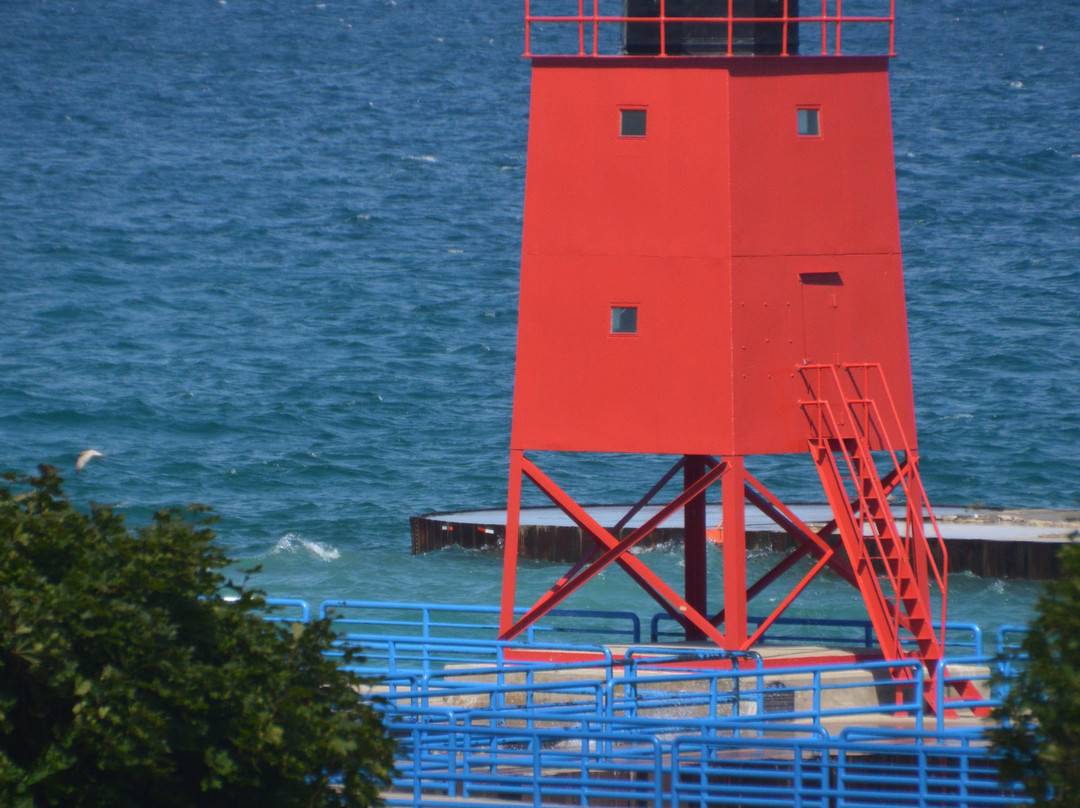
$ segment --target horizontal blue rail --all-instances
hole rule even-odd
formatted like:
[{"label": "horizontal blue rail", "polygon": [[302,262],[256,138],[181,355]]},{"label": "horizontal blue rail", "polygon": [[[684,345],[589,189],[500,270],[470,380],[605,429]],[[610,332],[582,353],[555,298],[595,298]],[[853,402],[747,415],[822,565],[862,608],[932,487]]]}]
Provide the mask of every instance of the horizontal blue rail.
[{"label": "horizontal blue rail", "polygon": [[[771,643],[841,646],[867,648],[874,647],[877,642],[873,627],[869,620],[826,618],[781,617],[774,620],[761,641]],[[983,651],[982,628],[972,623],[946,622],[946,648],[954,653],[961,652],[971,655],[981,655]],[[676,640],[682,636],[682,630],[675,619],[666,613],[658,613],[650,620],[650,636],[653,642]],[[759,627],[767,618],[759,616],[748,616],[747,621],[749,626]],[[934,624],[934,628],[940,632],[940,624]]]},{"label": "horizontal blue rail", "polygon": [[311,621],[311,609],[308,603],[302,599],[280,598],[267,598],[267,604],[273,609],[263,618],[272,622],[299,622],[306,623]]},{"label": "horizontal blue rail", "polygon": [[[405,602],[394,603],[350,600],[329,600],[322,603],[319,610],[319,618],[330,617],[344,630],[368,635],[381,633],[402,634],[401,628],[408,628],[424,639],[442,637],[465,638],[490,638],[497,635],[500,612],[498,607],[426,604]],[[522,639],[527,643],[542,640],[565,642],[641,643],[641,620],[632,612],[616,611],[558,609],[549,613],[549,619],[530,627]]]},{"label": "horizontal blue rail", "polygon": [[525,646],[520,643],[494,640],[465,639],[455,640],[450,638],[421,640],[415,638],[380,635],[342,634],[330,654],[342,653],[348,647],[361,651],[364,658],[348,666],[350,670],[363,675],[376,676],[393,676],[416,674],[428,676],[450,667],[482,665],[500,667],[507,663],[506,651],[523,651],[551,656],[584,655],[595,657],[595,664],[610,664],[611,652],[606,648],[598,646],[546,643],[531,643]]},{"label": "horizontal blue rail", "polygon": [[[603,716],[608,719],[668,716],[709,720],[782,722],[821,727],[830,722],[877,718],[923,726],[925,677],[920,662],[876,662],[822,666],[790,666],[781,669],[750,667],[732,669],[634,668],[590,664],[491,668],[470,668],[389,681],[383,685],[390,709],[398,712],[436,707],[462,715],[469,709],[517,709],[508,719],[517,722],[539,717],[548,722],[556,711],[567,721]],[[884,705],[877,701],[882,687],[892,695]],[[973,702],[963,706],[982,707],[986,702]],[[523,714],[532,711],[537,715],[523,719]]]},{"label": "horizontal blue rail", "polygon": [[[951,657],[938,662],[936,667],[935,686],[935,698],[937,704],[945,704],[947,699],[951,710],[969,710],[992,709],[1000,704],[1000,695],[991,692],[996,684],[995,674],[1000,677],[1004,670],[1004,660],[1000,657],[991,658],[981,657]],[[983,694],[980,699],[962,699],[957,697],[954,685],[960,682],[968,682],[974,684]],[[936,718],[936,729],[940,732],[946,731],[946,711],[940,709]]]},{"label": "horizontal blue rail", "polygon": [[[459,642],[464,640],[491,641],[498,633],[499,607],[348,600],[325,600],[318,609],[319,618],[331,617],[337,630],[345,636],[363,637],[371,669],[378,669],[386,653],[397,670],[404,669],[407,659],[424,669],[448,663],[458,664],[461,654],[450,654],[444,661],[422,651],[427,647],[445,652],[446,646],[428,645],[427,641],[441,639]],[[642,646],[642,619],[632,612],[608,610],[566,610],[553,610],[543,621],[531,626],[518,642]],[[868,620],[786,617],[777,619],[760,641],[767,644],[795,644],[838,647],[870,648],[876,646],[872,624]],[[951,655],[981,656],[984,652],[981,628],[974,624],[950,622],[946,624],[946,651]],[[650,643],[680,641],[682,633],[674,629],[678,624],[665,612],[650,617]],[[269,605],[285,609],[288,613],[274,612],[269,619],[308,621],[312,610],[305,601],[294,599],[268,599]],[[414,655],[396,654],[391,646],[418,640],[426,641],[414,647]],[[758,626],[767,618],[750,616],[747,623]]]},{"label": "horizontal blue rail", "polygon": [[1029,628],[1025,626],[1009,625],[1002,625],[998,629],[995,635],[996,652],[1000,655],[1011,653],[1015,653],[1020,650],[1022,641],[1029,631]]},{"label": "horizontal blue rail", "polygon": [[[1018,783],[1002,783],[999,779],[994,758],[989,754],[985,740],[978,731],[962,731],[907,733],[899,730],[854,728],[842,733],[837,745],[838,786],[848,797],[847,805],[860,805],[885,788],[896,788],[900,783],[908,786],[892,796],[897,807],[931,805],[954,806],[1012,806],[1032,803]],[[915,800],[916,794],[922,795],[922,801]]]}]

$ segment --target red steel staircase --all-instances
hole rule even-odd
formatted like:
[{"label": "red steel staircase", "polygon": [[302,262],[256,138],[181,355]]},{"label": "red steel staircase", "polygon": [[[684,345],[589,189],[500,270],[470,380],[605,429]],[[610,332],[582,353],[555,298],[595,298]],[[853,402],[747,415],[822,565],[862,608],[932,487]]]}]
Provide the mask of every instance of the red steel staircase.
[{"label": "red steel staircase", "polygon": [[[925,496],[919,472],[917,453],[901,422],[879,363],[804,365],[801,372],[810,397],[800,403],[810,425],[809,448],[828,499],[857,585],[864,599],[883,654],[890,659],[919,659],[926,668],[924,699],[932,710],[938,711],[936,680],[944,650],[944,629],[947,599],[947,557],[939,528]],[[981,698],[972,682],[950,680],[950,688],[962,700]],[[937,611],[931,601],[931,585],[936,586],[941,608]],[[894,508],[904,514],[902,523],[897,520]],[[939,620],[940,634],[934,628],[935,617]],[[879,463],[888,471],[883,475],[878,472]]]}]

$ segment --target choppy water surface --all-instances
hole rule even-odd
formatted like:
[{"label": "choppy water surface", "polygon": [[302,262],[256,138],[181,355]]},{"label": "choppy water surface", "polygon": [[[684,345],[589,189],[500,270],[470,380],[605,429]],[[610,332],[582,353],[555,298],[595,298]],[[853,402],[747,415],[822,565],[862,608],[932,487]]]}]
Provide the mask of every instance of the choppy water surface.
[{"label": "choppy water surface", "polygon": [[[106,453],[68,481],[74,499],[119,503],[140,523],[158,506],[199,501],[216,507],[222,541],[245,563],[262,563],[261,586],[279,595],[496,603],[501,569],[498,557],[453,551],[410,558],[407,517],[425,511],[500,505],[505,495],[529,78],[518,2],[375,0],[84,3],[31,0],[4,4],[0,40],[0,467],[28,472],[41,460],[69,469],[88,446]],[[1080,241],[1080,119],[1075,102],[1080,64],[1080,9],[1066,4],[910,0],[899,4],[898,58],[893,61],[894,124],[912,344],[924,471],[934,501],[1016,506],[1080,505]],[[1003,622],[1028,616],[1033,586],[958,577],[953,616]],[[584,501],[625,501],[641,487],[627,466],[586,459],[575,468]],[[638,593],[613,571],[582,595],[587,604],[637,603]],[[825,580],[800,606],[809,613],[850,609],[852,593]],[[769,465],[761,472],[793,498],[821,499],[812,479]],[[524,569],[522,588],[532,592],[550,581],[550,569]],[[654,562],[677,576],[678,555],[656,551]]]}]

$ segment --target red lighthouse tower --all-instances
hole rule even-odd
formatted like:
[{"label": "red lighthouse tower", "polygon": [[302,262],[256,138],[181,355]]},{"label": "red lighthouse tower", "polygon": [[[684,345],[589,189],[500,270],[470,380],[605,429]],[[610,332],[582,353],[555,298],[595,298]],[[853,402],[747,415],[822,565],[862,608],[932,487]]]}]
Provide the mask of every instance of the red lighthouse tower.
[{"label": "red lighthouse tower", "polygon": [[[893,50],[894,13],[890,0],[839,3],[783,0],[625,0],[614,9],[600,0],[526,1],[526,55],[533,63],[501,631],[506,639],[516,635],[609,565],[618,564],[696,639],[709,639],[725,650],[747,649],[826,565],[859,588],[886,658],[922,658],[932,675],[944,644],[933,623],[944,622],[946,561],[919,479],[892,144],[887,65]],[[604,528],[529,453],[586,452],[672,456],[672,467],[614,529]],[[594,539],[594,552],[564,574],[519,620],[514,617],[522,480],[534,485]],[[748,471],[746,457],[809,452],[835,519],[814,531]],[[685,537],[685,582],[678,592],[629,551],[659,523],[682,511]],[[747,580],[744,516],[749,502],[794,538],[799,548],[758,581]],[[720,489],[723,519],[722,603],[710,605],[706,559],[705,495],[714,484]],[[759,628],[748,631],[747,602],[801,561],[810,568]],[[638,529],[620,529],[675,480],[678,492]]]}]

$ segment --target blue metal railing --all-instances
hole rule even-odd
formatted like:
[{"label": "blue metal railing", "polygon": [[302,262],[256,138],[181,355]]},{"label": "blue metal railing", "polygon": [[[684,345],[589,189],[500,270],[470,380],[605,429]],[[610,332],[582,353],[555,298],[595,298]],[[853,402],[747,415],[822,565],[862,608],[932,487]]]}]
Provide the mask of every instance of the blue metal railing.
[{"label": "blue metal railing", "polygon": [[[400,642],[445,639],[459,641],[469,639],[490,641],[498,631],[499,607],[346,600],[328,600],[319,605],[319,618],[331,617],[342,635],[369,638],[383,637]],[[623,644],[641,646],[641,618],[632,612],[608,610],[553,610],[545,621],[529,627],[519,642],[557,641],[562,643]],[[871,648],[876,644],[873,628],[869,620],[785,617],[777,619],[762,638],[763,643],[819,645]],[[983,654],[982,631],[976,624],[949,622],[946,626],[946,651],[976,656]],[[675,620],[666,613],[658,613],[650,619],[649,642],[681,641],[682,635]],[[302,611],[302,615],[272,615],[270,619],[307,621],[312,611],[305,601],[297,599],[269,598],[268,604]],[[1022,633],[1021,627],[1003,627],[998,633],[998,645],[1002,643],[1003,632]],[[749,616],[748,625],[760,626],[766,617]],[[672,626],[670,631],[661,627],[665,624]]]},{"label": "blue metal railing", "polygon": [[402,747],[407,751],[397,762],[399,776],[393,781],[396,791],[385,794],[388,805],[438,805],[459,803],[467,798],[471,805],[506,804],[506,799],[516,799],[535,806],[568,800],[585,805],[618,800],[644,801],[648,805],[661,806],[664,798],[663,749],[659,739],[649,734],[593,730],[580,733],[569,744],[566,733],[558,729],[532,729],[497,726],[473,726],[451,723],[439,726],[421,725],[404,735]]},{"label": "blue metal railing", "polygon": [[[585,624],[536,626],[521,643],[496,641],[495,609],[327,600],[318,613],[333,618],[341,646],[358,646],[367,659],[351,666],[375,681],[368,689],[398,745],[397,775],[385,796],[389,805],[458,806],[463,798],[474,806],[545,805],[553,801],[582,805],[709,806],[945,806],[983,808],[1030,803],[1018,784],[998,783],[994,760],[980,728],[924,714],[929,676],[917,660],[772,667],[754,653],[730,653],[716,649],[641,645],[639,624],[618,612],[597,613],[603,625],[598,633]],[[1008,658],[981,655],[982,636],[974,626],[960,624],[950,648],[966,649],[966,655],[949,657],[934,677],[935,703],[943,704],[954,680],[975,681],[985,698],[948,701],[950,713],[971,714],[999,703],[989,689],[992,670],[1007,670]],[[852,648],[873,645],[863,621],[786,620],[784,642],[838,645],[837,631]],[[308,621],[312,612],[302,600],[270,600],[281,608],[268,619]],[[1020,629],[1007,627],[996,637],[998,652],[1016,652]],[[594,645],[545,640],[592,636]],[[572,612],[571,621],[587,621],[588,612]],[[873,729],[884,722],[895,729]]]},{"label": "blue metal railing", "polygon": [[679,737],[672,742],[671,761],[672,806],[692,805],[697,806],[709,805],[826,807],[832,805],[831,798],[837,796],[831,786],[832,751],[829,737],[817,727],[792,732],[795,737],[780,738],[710,737]]},{"label": "blue metal railing", "polygon": [[997,630],[995,636],[995,648],[998,655],[1017,654],[1021,651],[1021,643],[1028,632],[1029,628],[1025,626],[1011,625],[1002,625]]},{"label": "blue metal railing", "polygon": [[311,621],[311,609],[308,603],[302,599],[284,598],[266,598],[266,604],[271,607],[271,611],[263,618],[269,622],[297,622],[306,623]]},{"label": "blue metal railing", "polygon": [[831,738],[822,728],[789,725],[778,735],[775,725],[745,725],[735,732],[706,734],[689,721],[681,723],[623,719],[579,727],[570,735],[562,728],[528,728],[469,723],[450,715],[440,723],[395,728],[404,748],[393,790],[386,794],[389,805],[449,805],[464,798],[474,805],[504,805],[508,797],[538,807],[556,799],[582,805],[627,804],[646,806],[718,805],[759,806],[951,806],[979,808],[1030,803],[1016,783],[999,783],[993,760],[976,733],[947,733],[895,730],[855,730]]},{"label": "blue metal railing", "polygon": [[[822,666],[789,666],[779,669],[756,666],[739,669],[683,669],[664,667],[630,670],[615,664],[607,667],[587,664],[496,668],[468,668],[388,682],[385,686],[390,709],[398,711],[437,708],[459,711],[470,709],[517,709],[511,719],[522,722],[524,713],[533,710],[547,722],[556,711],[569,720],[602,716],[609,719],[671,716],[712,720],[785,722],[813,726],[871,718],[904,721],[921,727],[925,720],[923,695],[925,684],[921,663],[880,661]],[[891,695],[885,703],[878,701],[883,689]],[[980,702],[961,705],[968,708],[986,706]]]},{"label": "blue metal railing", "polygon": [[[494,640],[462,639],[419,640],[413,637],[351,634],[341,635],[331,654],[342,654],[347,646],[362,652],[362,658],[349,665],[349,669],[362,675],[393,676],[416,674],[427,676],[450,667],[485,665],[489,667],[501,667],[509,662],[506,657],[507,651],[565,657],[586,655],[592,658],[595,664],[610,664],[611,652],[602,646],[594,646],[550,643],[530,643],[526,646],[520,643]],[[527,664],[527,660],[520,660],[518,664]]]},{"label": "blue metal railing", "polygon": [[397,687],[390,689],[384,697],[387,711],[407,714],[419,710],[445,710],[450,712],[489,711],[513,711],[512,721],[530,723],[541,717],[547,720],[556,714],[573,717],[600,717],[604,715],[606,704],[606,681],[603,677],[590,679],[584,676],[562,681],[543,680],[523,673],[517,681],[508,681],[513,674],[496,681],[489,670],[468,670],[453,674],[424,679],[411,689]]},{"label": "blue metal railing", "polygon": [[983,807],[1024,805],[1032,802],[1018,783],[1000,782],[995,761],[979,731],[965,730],[911,733],[900,730],[853,728],[841,733],[837,747],[837,791],[845,795],[846,805],[875,805],[874,798],[880,799],[883,790],[889,789],[890,804],[898,807],[934,805]]},{"label": "blue metal railing", "polygon": [[[497,633],[500,609],[496,607],[457,605],[440,605],[406,602],[383,602],[348,600],[326,600],[319,608],[319,618],[332,617],[336,624],[351,631],[367,634],[400,634],[406,627],[423,639],[442,637],[465,638],[491,638]],[[641,643],[641,624],[638,615],[627,611],[557,609],[549,612],[549,619],[528,629],[522,640],[529,642],[545,639],[551,640],[555,634],[565,643],[571,636],[578,641],[617,643]],[[575,625],[574,620],[579,618],[582,625]],[[525,609],[518,609],[517,614],[525,614]]]},{"label": "blue metal railing", "polygon": [[[954,657],[938,661],[935,682],[935,694],[936,704],[945,705],[947,696],[950,710],[990,710],[999,705],[1001,700],[992,692],[993,681],[995,669],[999,672],[1002,658],[975,657]],[[953,684],[962,681],[971,682],[984,694],[981,699],[962,699],[954,697],[950,692]],[[946,732],[946,710],[939,710],[936,719],[936,728],[938,732]]]},{"label": "blue metal railing", "polygon": [[[781,617],[776,619],[762,638],[761,642],[774,643],[843,646],[869,648],[877,646],[873,627],[869,620],[818,618]],[[983,640],[981,628],[973,623],[946,622],[946,646],[954,652],[962,651],[968,654],[979,655],[983,654]],[[682,630],[675,619],[666,613],[658,613],[650,620],[650,637],[653,642],[670,641],[681,636]],[[747,616],[748,626],[758,627],[768,618],[757,616]],[[935,630],[940,632],[940,624],[934,623]],[[665,629],[664,624],[669,624],[671,628]]]}]

